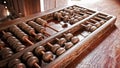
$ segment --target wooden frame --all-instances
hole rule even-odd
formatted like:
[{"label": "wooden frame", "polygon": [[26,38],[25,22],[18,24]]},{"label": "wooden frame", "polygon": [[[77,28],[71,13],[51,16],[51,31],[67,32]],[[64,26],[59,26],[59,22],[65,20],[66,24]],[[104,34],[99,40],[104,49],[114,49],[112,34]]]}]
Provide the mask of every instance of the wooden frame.
[{"label": "wooden frame", "polygon": [[[0,67],[2,67],[6,65],[8,61],[13,60],[11,59],[19,58],[22,54],[26,52],[31,51],[36,47],[40,45],[44,46],[47,43],[45,42],[49,42],[53,41],[54,38],[59,37],[65,33],[69,32],[74,33],[74,32],[79,30],[82,27],[81,24],[100,13],[102,13],[112,17],[110,20],[109,20],[104,24],[97,29],[88,36],[85,39],[78,43],[70,49],[65,52],[65,53],[58,57],[56,59],[45,66],[42,67],[45,68],[61,68],[65,67],[71,62],[85,50],[91,46],[96,41],[104,35],[108,31],[113,27],[116,20],[116,17],[105,13],[96,11],[94,14],[78,22],[70,27],[69,27],[66,29],[55,34],[56,35],[51,36],[48,38],[35,44],[34,46],[31,46],[22,51],[17,53],[13,56],[9,58],[2,61],[0,61],[0,65],[1,63]],[[22,22],[26,22],[35,18],[37,18],[51,13],[59,10],[63,8],[64,8],[66,7],[62,7],[58,8],[51,10],[41,13],[36,14],[22,18],[18,19],[8,22],[4,23],[0,25],[1,29],[0,27],[0,31],[7,28],[8,27],[14,24],[20,23]]]}]

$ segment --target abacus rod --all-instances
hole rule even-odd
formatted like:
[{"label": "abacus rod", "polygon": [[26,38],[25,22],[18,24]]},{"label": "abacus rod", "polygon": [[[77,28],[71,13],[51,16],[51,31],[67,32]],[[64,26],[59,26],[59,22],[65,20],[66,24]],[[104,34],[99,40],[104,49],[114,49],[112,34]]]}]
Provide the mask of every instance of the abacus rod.
[{"label": "abacus rod", "polygon": [[103,19],[96,17],[93,18],[99,21],[101,21]]},{"label": "abacus rod", "polygon": [[46,26],[52,29],[57,32],[59,32],[59,31],[52,27],[48,25]]},{"label": "abacus rod", "polygon": [[35,36],[36,36],[36,33],[34,32],[30,33]]},{"label": "abacus rod", "polygon": [[97,16],[100,17],[104,19],[108,18],[107,17],[99,15]]},{"label": "abacus rod", "polygon": [[43,31],[44,34],[46,34],[46,36],[49,36],[47,37],[52,36],[45,31]]},{"label": "abacus rod", "polygon": [[82,24],[81,25],[85,27],[87,26],[83,24]]},{"label": "abacus rod", "polygon": [[45,52],[43,51],[40,52],[43,54],[45,54]]},{"label": "abacus rod", "polygon": [[48,45],[52,47],[53,45],[51,43],[47,42]]},{"label": "abacus rod", "polygon": [[6,34],[5,31],[2,31],[3,34]]},{"label": "abacus rod", "polygon": [[25,42],[26,40],[29,44],[33,45],[35,43],[31,42],[28,38],[25,38]]},{"label": "abacus rod", "polygon": [[86,21],[87,25],[88,24],[94,25],[93,22]]},{"label": "abacus rod", "polygon": [[53,59],[54,58],[50,58],[51,62]]},{"label": "abacus rod", "polygon": [[37,68],[42,68],[37,64],[39,63],[34,63],[34,66]]},{"label": "abacus rod", "polygon": [[58,41],[60,40],[58,38],[54,38]]}]

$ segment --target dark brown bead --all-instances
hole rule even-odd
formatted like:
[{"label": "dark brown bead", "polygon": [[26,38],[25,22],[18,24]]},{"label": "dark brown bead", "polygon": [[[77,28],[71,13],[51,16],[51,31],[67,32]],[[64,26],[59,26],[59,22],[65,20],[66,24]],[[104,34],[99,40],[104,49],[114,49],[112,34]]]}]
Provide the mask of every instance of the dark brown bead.
[{"label": "dark brown bead", "polygon": [[48,51],[46,52],[45,53],[42,57],[44,61],[45,62],[49,62],[53,60],[53,56],[52,52]]},{"label": "dark brown bead", "polygon": [[61,55],[66,51],[65,48],[61,48],[63,47],[59,48],[56,52],[56,55],[59,55],[57,56]]},{"label": "dark brown bead", "polygon": [[33,67],[35,63],[39,63],[39,61],[37,57],[33,56],[33,57],[28,58],[27,63],[28,66]]}]

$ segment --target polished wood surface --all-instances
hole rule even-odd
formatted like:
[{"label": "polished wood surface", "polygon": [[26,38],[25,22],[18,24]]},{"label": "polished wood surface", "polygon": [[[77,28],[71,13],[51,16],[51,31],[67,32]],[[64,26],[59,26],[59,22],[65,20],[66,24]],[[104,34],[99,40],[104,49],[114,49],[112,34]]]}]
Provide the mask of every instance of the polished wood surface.
[{"label": "polished wood surface", "polygon": [[[105,38],[95,46],[92,47],[87,50],[81,55],[75,59],[72,63],[67,66],[66,68],[120,68],[120,62],[119,64],[120,60],[120,29],[119,31],[120,27],[120,1],[118,0],[93,0],[89,2],[89,0],[83,0],[79,2],[79,5],[81,5],[88,8],[94,9],[100,11],[107,12],[105,13],[111,14],[117,16],[116,24],[115,22],[116,28],[115,27],[114,31],[111,32],[110,35],[106,36],[106,38]],[[84,59],[81,59],[82,58]]]},{"label": "polished wood surface", "polygon": [[[97,40],[94,46],[93,44],[93,47],[88,48],[85,52],[78,57],[70,64],[65,68],[119,68],[120,66],[119,66],[120,64],[118,63],[120,59],[120,40],[119,42],[120,38],[120,30],[119,32],[120,27],[119,27],[120,25],[119,21],[120,17],[120,8],[119,10],[120,6],[120,2],[119,4],[120,1],[118,0],[93,0],[89,2],[89,0],[83,0],[79,3],[76,4],[83,6],[84,7],[86,7],[92,9],[99,10],[97,11],[102,11],[109,14],[117,16],[117,20],[115,24],[117,26],[109,31],[111,32],[107,32],[105,36],[104,34],[105,37],[102,40],[98,41]],[[25,17],[23,20],[26,19]]]}]

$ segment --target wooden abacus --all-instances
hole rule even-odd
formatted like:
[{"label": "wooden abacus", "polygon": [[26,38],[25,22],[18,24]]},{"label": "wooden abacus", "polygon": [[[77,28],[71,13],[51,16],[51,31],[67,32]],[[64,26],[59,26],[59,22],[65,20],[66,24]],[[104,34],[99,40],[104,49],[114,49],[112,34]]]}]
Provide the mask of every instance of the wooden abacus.
[{"label": "wooden abacus", "polygon": [[[8,38],[12,36],[19,40],[20,44],[25,46],[24,49],[19,51],[15,52],[15,50],[10,47],[11,49],[14,53],[12,53],[13,55],[8,58],[5,58],[5,59],[1,57],[1,50],[0,53],[0,67],[4,67],[6,68],[10,66],[10,67],[12,66],[6,64],[10,63],[13,59],[18,59],[22,61],[18,62],[23,64],[21,65],[24,67],[33,67],[31,66],[46,68],[62,68],[68,65],[73,60],[83,52],[84,52],[84,50],[91,46],[91,45],[101,37],[108,31],[113,27],[116,20],[116,17],[113,16],[102,12],[92,10],[75,5],[71,6],[70,6],[58,8],[48,11],[41,13],[36,14],[26,17],[3,23],[4,24],[0,24],[0,39],[6,44],[4,45],[0,45],[1,48],[8,47],[9,47],[9,45],[2,36],[8,32],[14,33],[11,35],[7,35],[7,39]],[[24,33],[26,37],[22,38],[23,34],[20,38],[17,34],[16,36],[17,32],[16,30],[15,33],[13,29],[13,31],[9,30],[9,28],[15,28],[11,26],[13,26],[17,27],[18,30],[19,28],[19,32]],[[30,63],[26,58],[26,61],[22,60],[25,59],[23,57],[25,53],[30,52],[35,55],[33,56],[32,54],[32,57],[28,55],[27,57],[31,57],[31,59],[35,59],[35,61],[31,60],[29,61],[34,61]],[[62,25],[57,23],[63,22],[65,21],[69,26],[65,28],[61,27]],[[20,23],[23,23],[27,25],[25,26],[21,26]],[[38,50],[39,52],[35,51],[38,47],[42,47]],[[36,36],[41,38],[38,39],[40,40],[36,40]],[[40,33],[41,33],[41,37],[36,35]],[[15,44],[15,48],[16,47],[19,45]],[[46,48],[42,50],[44,51],[40,51],[43,48]],[[25,31],[28,29],[30,31]],[[64,16],[66,17],[64,20]],[[42,24],[39,23],[42,22]],[[23,28],[25,27],[26,29]],[[28,46],[31,45],[33,46]],[[56,50],[51,50],[54,49]],[[48,58],[51,57],[53,58]],[[49,59],[51,60],[46,60]],[[35,65],[30,65],[33,64]],[[69,18],[68,16],[69,14]],[[43,23],[44,21],[44,25]],[[39,58],[39,62],[38,60]],[[27,60],[27,64],[26,62]]]}]

